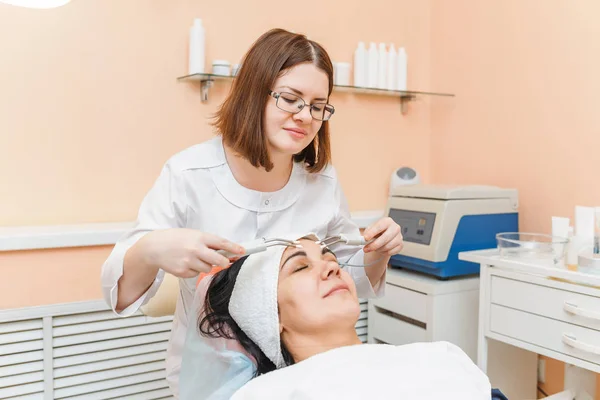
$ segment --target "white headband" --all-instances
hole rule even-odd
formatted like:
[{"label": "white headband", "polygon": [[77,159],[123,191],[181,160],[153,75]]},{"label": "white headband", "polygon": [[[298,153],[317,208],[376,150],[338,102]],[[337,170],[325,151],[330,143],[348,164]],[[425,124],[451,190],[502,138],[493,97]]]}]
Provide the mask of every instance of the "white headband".
[{"label": "white headband", "polygon": [[[281,245],[269,248],[263,252],[250,255],[240,268],[229,303],[229,311],[233,319],[240,328],[262,351],[274,364],[278,369],[285,366],[281,349],[277,297],[279,266],[285,247]],[[285,235],[293,240],[300,238],[309,238],[314,241],[320,239],[312,233],[307,235]]]}]

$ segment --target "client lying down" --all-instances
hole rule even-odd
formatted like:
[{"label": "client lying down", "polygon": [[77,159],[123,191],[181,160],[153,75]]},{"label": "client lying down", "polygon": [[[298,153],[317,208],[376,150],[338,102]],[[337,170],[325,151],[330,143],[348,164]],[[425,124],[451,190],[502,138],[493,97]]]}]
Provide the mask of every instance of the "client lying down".
[{"label": "client lying down", "polygon": [[[236,400],[261,399],[420,399],[491,399],[490,381],[458,347],[446,342],[422,343],[400,346],[380,344],[362,344],[354,329],[361,310],[352,278],[339,265],[333,252],[318,245],[314,236],[301,238],[299,247],[276,248],[238,260],[230,267],[216,274],[206,290],[205,307],[196,326],[206,340],[221,338],[233,339],[241,345],[240,351],[252,362],[252,373],[232,374],[235,381],[220,397],[213,392],[213,398],[230,398]],[[191,364],[183,358],[182,377],[191,375]],[[196,357],[196,366],[200,362],[212,363],[209,358],[202,360]],[[195,398],[189,389],[184,400]],[[197,379],[203,379],[200,371],[195,371]],[[221,346],[223,354],[231,351]],[[218,361],[212,364],[219,370]]]}]

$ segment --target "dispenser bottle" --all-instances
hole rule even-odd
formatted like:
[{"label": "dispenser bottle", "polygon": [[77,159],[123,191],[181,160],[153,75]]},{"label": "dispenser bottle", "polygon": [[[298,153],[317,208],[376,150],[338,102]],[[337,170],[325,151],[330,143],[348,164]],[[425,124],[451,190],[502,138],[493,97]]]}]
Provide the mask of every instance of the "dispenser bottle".
[{"label": "dispenser bottle", "polygon": [[398,52],[397,59],[397,90],[406,91],[407,89],[407,56],[406,52],[404,48],[400,48]]},{"label": "dispenser bottle", "polygon": [[368,77],[367,86],[371,88],[376,88],[378,84],[378,76],[379,68],[378,63],[379,59],[379,55],[376,44],[373,42],[371,42],[369,47],[368,54]]},{"label": "dispenser bottle", "polygon": [[366,48],[365,43],[360,41],[354,55],[354,86],[361,87],[366,86],[367,58],[367,52]]},{"label": "dispenser bottle", "polygon": [[387,71],[388,65],[387,56],[388,56],[385,44],[380,42],[378,52],[378,68],[377,87],[381,89],[385,89],[387,85]]},{"label": "dispenser bottle", "polygon": [[571,225],[568,229],[568,236],[569,240],[567,250],[567,257],[566,265],[568,270],[573,271],[578,271],[578,258],[580,246],[580,242],[578,237],[574,235],[574,230]]},{"label": "dispenser bottle", "polygon": [[189,49],[189,74],[205,73],[205,32],[201,18],[196,18],[190,30]]},{"label": "dispenser bottle", "polygon": [[387,76],[386,89],[391,90],[396,90],[397,86],[397,53],[393,43],[390,46],[387,57]]}]

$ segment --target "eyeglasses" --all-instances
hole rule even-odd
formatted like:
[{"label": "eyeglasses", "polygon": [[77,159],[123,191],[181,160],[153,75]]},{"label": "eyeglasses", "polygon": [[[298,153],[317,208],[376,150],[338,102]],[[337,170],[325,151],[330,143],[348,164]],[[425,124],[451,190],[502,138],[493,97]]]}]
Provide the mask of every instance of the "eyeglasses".
[{"label": "eyeglasses", "polygon": [[[307,104],[302,98],[295,94],[286,92],[277,93],[270,90],[269,94],[276,99],[276,106],[280,109],[289,113],[296,114],[303,110]],[[325,103],[316,103],[309,105],[312,118],[321,121],[325,121],[329,120],[335,111],[334,107],[332,105]]]}]

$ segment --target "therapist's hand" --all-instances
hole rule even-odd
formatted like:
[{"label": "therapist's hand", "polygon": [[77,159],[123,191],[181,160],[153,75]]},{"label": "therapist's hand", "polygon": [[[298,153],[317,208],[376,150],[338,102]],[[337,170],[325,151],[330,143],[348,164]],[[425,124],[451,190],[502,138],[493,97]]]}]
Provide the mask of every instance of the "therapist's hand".
[{"label": "therapist's hand", "polygon": [[403,247],[403,237],[401,232],[401,228],[391,217],[386,217],[379,220],[364,230],[363,236],[366,241],[376,238],[375,240],[364,247],[364,252],[367,253],[375,252],[388,257],[399,253]]},{"label": "therapist's hand", "polygon": [[210,272],[213,266],[226,266],[230,264],[229,259],[218,253],[217,250],[224,250],[240,255],[244,254],[244,249],[239,245],[220,237],[193,229],[173,228],[174,229],[159,230],[148,233],[138,241],[146,248],[144,252],[147,264],[161,269],[175,276],[183,278],[191,278],[203,272]]}]

